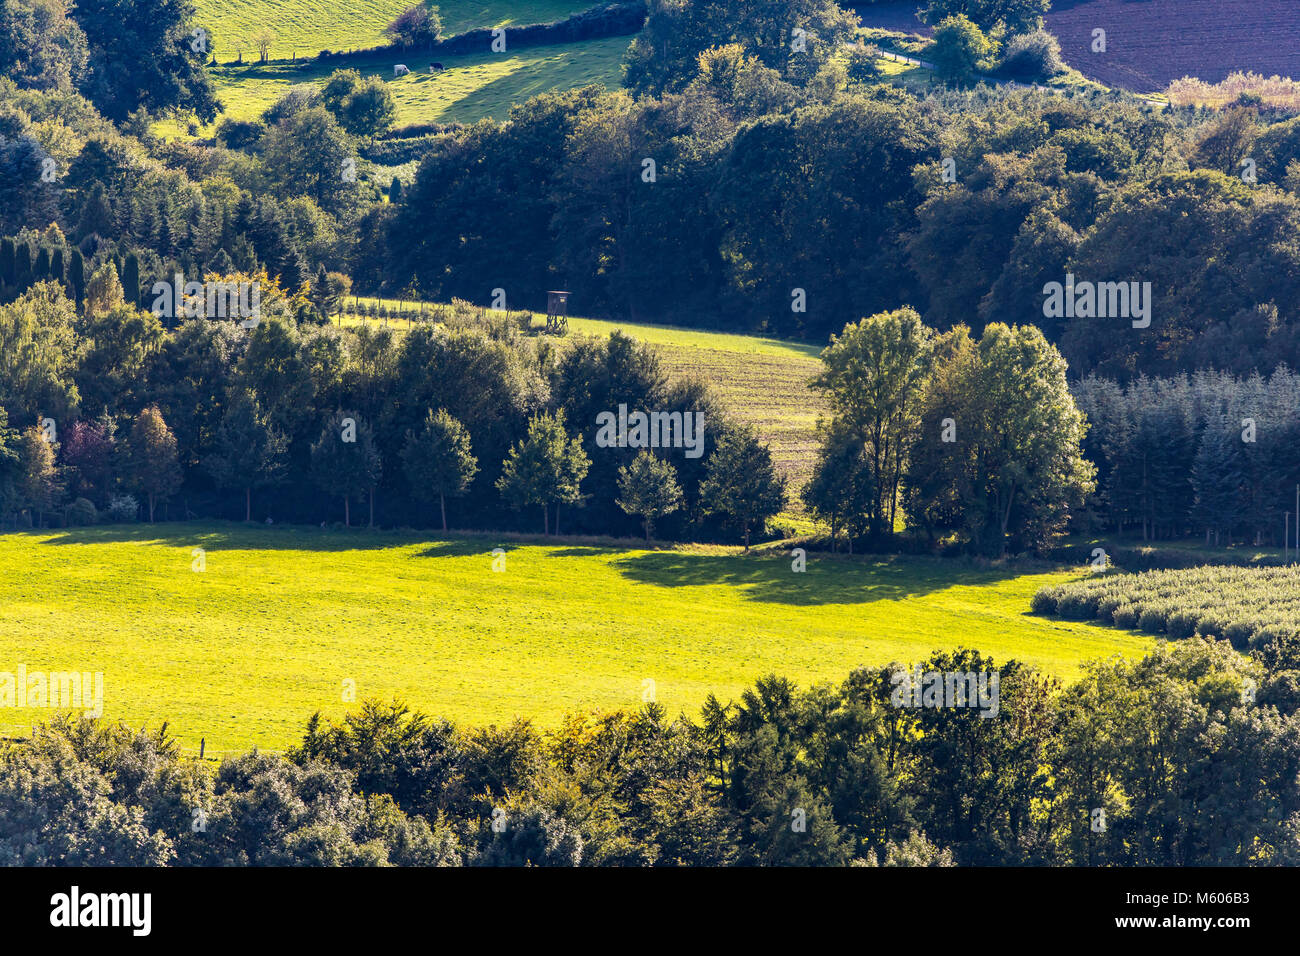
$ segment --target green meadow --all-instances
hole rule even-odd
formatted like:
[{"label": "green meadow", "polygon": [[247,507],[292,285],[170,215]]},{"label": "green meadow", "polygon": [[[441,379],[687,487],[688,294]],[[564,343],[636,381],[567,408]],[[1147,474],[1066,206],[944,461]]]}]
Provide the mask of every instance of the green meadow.
[{"label": "green meadow", "polygon": [[[403,57],[390,54],[356,58],[340,63],[317,64],[274,60],[267,64],[222,65],[208,68],[227,118],[244,120],[256,118],[293,86],[304,82],[319,85],[337,68],[349,68],[385,79],[396,106],[396,124],[472,122],[488,117],[504,121],[511,107],[542,93],[579,87],[594,83],[613,88],[619,86],[622,59],[632,38],[624,36],[573,43],[531,47],[499,54],[435,55],[446,68],[438,74],[426,72],[433,55],[425,53]],[[393,77],[394,63],[405,62],[412,72],[402,77]]]},{"label": "green meadow", "polygon": [[[219,62],[235,58],[238,43],[243,43],[245,61],[253,50],[251,38],[265,27],[276,37],[270,53],[274,59],[288,59],[295,50],[299,57],[315,55],[321,50],[360,49],[388,43],[382,29],[414,0],[278,0],[274,4],[261,0],[196,0],[195,24],[209,30],[214,38]],[[561,20],[592,5],[580,0],[442,0],[436,4],[447,36],[482,27],[527,25]]]},{"label": "green meadow", "polygon": [[[1154,639],[1108,627],[1032,616],[1029,600],[1040,587],[1070,580],[1075,573],[1022,573],[930,558],[864,559],[811,555],[806,573],[796,574],[782,552],[743,554],[729,547],[642,551],[630,542],[587,542],[464,535],[446,536],[189,522],[0,535],[0,671],[100,671],[104,674],[105,716],[138,725],[166,720],[188,750],[205,737],[209,753],[251,747],[279,750],[296,741],[309,714],[343,715],[345,681],[355,681],[356,699],[400,697],[430,712],[477,725],[526,717],[550,726],[571,709],[637,707],[652,680],[655,698],[672,712],[695,710],[710,692],[731,700],[763,673],[778,672],[802,683],[841,680],[854,666],[916,661],[934,650],[962,645],[1030,662],[1063,679],[1075,676],[1084,660],[1141,653]],[[0,733],[20,735],[50,712],[31,708],[0,710]],[[495,547],[505,549],[504,571],[492,570]],[[196,547],[204,550],[205,570],[193,571]]]}]

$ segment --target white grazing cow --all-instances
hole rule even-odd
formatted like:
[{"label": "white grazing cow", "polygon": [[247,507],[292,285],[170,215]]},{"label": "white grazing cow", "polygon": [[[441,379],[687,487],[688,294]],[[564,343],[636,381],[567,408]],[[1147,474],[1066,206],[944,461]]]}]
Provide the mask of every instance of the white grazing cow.
[{"label": "white grazing cow", "polygon": [[394,66],[394,76],[397,77],[409,74],[410,70],[405,64],[398,64]]}]

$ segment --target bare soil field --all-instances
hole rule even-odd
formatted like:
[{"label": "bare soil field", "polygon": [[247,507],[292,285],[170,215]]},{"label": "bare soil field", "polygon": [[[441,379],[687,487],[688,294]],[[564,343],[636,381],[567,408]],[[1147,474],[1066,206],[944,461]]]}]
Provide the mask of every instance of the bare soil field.
[{"label": "bare soil field", "polygon": [[[1056,0],[1046,18],[1047,27],[1059,38],[1066,61],[1088,77],[1109,86],[1144,92],[1163,90],[1172,81],[1187,75],[1218,83],[1233,71],[1252,71],[1266,76],[1279,75],[1300,78],[1300,3],[1295,0]],[[926,34],[930,31],[915,19],[916,2],[906,2],[857,7],[863,25]],[[1093,29],[1106,30],[1106,53],[1092,53]]]}]

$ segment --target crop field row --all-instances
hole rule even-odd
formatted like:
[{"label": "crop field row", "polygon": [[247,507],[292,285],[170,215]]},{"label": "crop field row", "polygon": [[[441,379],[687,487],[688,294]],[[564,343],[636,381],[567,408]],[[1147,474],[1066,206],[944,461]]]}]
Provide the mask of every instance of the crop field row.
[{"label": "crop field row", "polygon": [[1090,579],[1043,588],[1033,597],[1033,611],[1070,620],[1092,620],[1180,640],[1197,634],[1231,641],[1237,647],[1256,646],[1300,633],[1300,567],[1249,568],[1224,566],[1210,566],[1177,570],[1147,572],[1140,574],[1101,575]]}]

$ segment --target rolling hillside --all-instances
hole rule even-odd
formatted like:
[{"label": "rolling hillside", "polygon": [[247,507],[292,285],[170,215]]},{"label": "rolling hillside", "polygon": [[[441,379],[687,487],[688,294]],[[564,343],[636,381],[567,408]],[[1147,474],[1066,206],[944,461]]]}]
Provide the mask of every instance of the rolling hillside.
[{"label": "rolling hillside", "polygon": [[345,66],[384,78],[397,106],[397,124],[452,122],[472,123],[485,117],[505,120],[511,106],[550,90],[562,90],[596,83],[613,87],[619,84],[622,59],[630,42],[630,37],[613,37],[577,43],[532,47],[500,54],[485,53],[461,56],[439,56],[446,69],[438,75],[420,71],[413,57],[410,75],[393,78],[394,56],[384,55],[319,66],[274,61],[266,65],[221,65],[210,70],[227,118],[254,119],[297,83],[321,83],[334,70]]},{"label": "rolling hillside", "polygon": [[[272,59],[290,59],[294,52],[300,58],[314,56],[322,50],[360,49],[387,43],[382,29],[413,0],[196,0],[196,23],[212,32],[219,63],[235,59],[237,44],[245,43],[244,60],[250,58],[251,38],[264,27],[270,29],[277,39],[271,50]],[[585,0],[441,0],[436,4],[447,36],[475,28],[506,25],[514,26],[557,21],[593,5]]]}]

